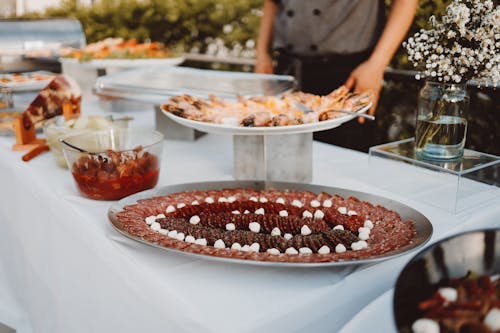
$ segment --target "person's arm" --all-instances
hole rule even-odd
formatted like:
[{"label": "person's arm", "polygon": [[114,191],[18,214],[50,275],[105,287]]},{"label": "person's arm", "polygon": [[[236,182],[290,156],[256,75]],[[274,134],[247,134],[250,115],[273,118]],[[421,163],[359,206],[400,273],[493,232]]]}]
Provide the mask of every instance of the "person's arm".
[{"label": "person's arm", "polygon": [[260,24],[256,51],[257,53],[256,58],[255,73],[262,73],[273,74],[273,69],[272,58],[269,51],[271,43],[273,32],[273,28],[275,17],[277,10],[277,5],[274,1],[270,0],[265,0],[263,7],[263,13]]},{"label": "person's arm", "polygon": [[[358,92],[366,90],[372,90],[375,95],[372,108],[369,112],[372,116],[375,112],[382,86],[384,70],[389,64],[391,60],[407,33],[413,20],[418,2],[418,0],[394,0],[384,30],[369,59],[358,66],[350,75],[345,84],[348,88]],[[360,123],[364,122],[364,118],[359,118]]]}]

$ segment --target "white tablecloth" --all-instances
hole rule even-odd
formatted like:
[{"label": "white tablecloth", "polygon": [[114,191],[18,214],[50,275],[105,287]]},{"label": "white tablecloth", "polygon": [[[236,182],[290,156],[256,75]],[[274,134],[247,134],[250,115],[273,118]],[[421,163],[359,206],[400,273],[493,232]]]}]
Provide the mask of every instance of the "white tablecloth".
[{"label": "white tablecloth", "polygon": [[[106,214],[111,202],[92,201],[79,196],[69,172],[58,167],[50,154],[44,154],[27,163],[21,161],[21,153],[11,151],[13,137],[1,137],[0,145],[0,320],[22,332],[236,332],[337,332],[345,325],[344,332],[358,332],[360,328],[372,325],[375,318],[387,318],[382,324],[385,333],[391,331],[392,310],[390,293],[400,270],[415,252],[382,263],[354,268],[287,269],[220,263],[174,254],[131,241],[118,234],[109,224]],[[432,221],[434,228],[433,241],[454,233],[485,226],[500,226],[500,192],[494,200],[456,215],[375,187],[370,183],[371,171],[366,154],[315,142],[313,148],[314,160],[313,183],[369,192],[393,198],[419,210]],[[194,142],[166,141],[159,186],[185,182],[232,179],[232,140],[230,136],[206,135]],[[135,116],[136,120],[130,126],[153,127],[154,117],[152,109],[118,114]],[[101,113],[91,98],[83,107],[83,113]],[[399,173],[411,177],[412,170],[402,164]]]}]

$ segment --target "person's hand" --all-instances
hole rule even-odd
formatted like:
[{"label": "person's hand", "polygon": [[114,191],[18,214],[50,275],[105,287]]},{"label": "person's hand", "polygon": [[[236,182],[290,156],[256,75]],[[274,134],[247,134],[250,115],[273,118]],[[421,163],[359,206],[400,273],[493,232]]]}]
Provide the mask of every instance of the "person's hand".
[{"label": "person's hand", "polygon": [[[354,69],[345,83],[345,86],[349,89],[355,92],[362,92],[367,90],[371,90],[374,93],[373,104],[368,113],[374,116],[382,86],[385,65],[372,60],[367,60]],[[358,122],[362,124],[366,119],[359,117]]]},{"label": "person's hand", "polygon": [[255,70],[254,68],[255,73],[268,74],[273,74],[273,62],[271,56],[267,53],[261,53],[263,54],[258,54],[256,59]]}]

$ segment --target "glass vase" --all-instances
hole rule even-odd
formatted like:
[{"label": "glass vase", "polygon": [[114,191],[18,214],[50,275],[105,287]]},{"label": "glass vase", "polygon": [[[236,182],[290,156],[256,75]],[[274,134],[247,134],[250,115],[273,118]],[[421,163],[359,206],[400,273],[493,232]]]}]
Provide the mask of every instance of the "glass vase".
[{"label": "glass vase", "polygon": [[470,98],[465,84],[450,84],[427,81],[418,96],[415,141],[415,149],[417,157],[421,159],[442,160],[458,159],[463,156],[466,134],[467,125],[466,114],[468,111]]}]

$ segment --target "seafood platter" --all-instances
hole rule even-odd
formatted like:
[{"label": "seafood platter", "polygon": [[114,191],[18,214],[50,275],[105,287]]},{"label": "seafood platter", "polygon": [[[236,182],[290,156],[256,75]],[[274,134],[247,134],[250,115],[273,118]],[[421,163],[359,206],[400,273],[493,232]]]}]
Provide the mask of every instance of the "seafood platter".
[{"label": "seafood platter", "polygon": [[250,181],[226,181],[172,185],[139,193],[121,200],[110,208],[108,215],[113,226],[127,237],[166,250],[207,259],[246,264],[307,267],[352,265],[385,260],[408,252],[424,245],[431,237],[432,227],[428,219],[417,211],[398,202],[374,195],[345,189],[297,183]]},{"label": "seafood platter", "polygon": [[205,70],[183,67],[156,67],[138,69],[104,76],[97,79],[94,88],[95,93],[104,98],[119,98],[129,101],[142,102],[155,105],[156,115],[156,128],[165,135],[166,139],[196,140],[202,132],[233,135],[234,167],[234,175],[236,179],[255,179],[308,182],[312,180],[312,132],[331,129],[357,117],[358,113],[364,113],[371,107],[372,94],[352,94],[344,86],[323,97],[295,91],[295,79],[290,76]]},{"label": "seafood platter", "polygon": [[186,94],[171,97],[168,103],[162,104],[161,108],[169,118],[183,125],[207,132],[222,134],[226,133],[238,135],[260,135],[305,133],[334,128],[351,119],[356,117],[357,113],[364,113],[371,107],[372,93],[351,93],[344,85],[327,95],[321,96],[300,92],[289,92],[276,96],[260,96],[246,97],[238,96],[235,101],[223,99],[215,95],[209,95],[209,100]]}]

